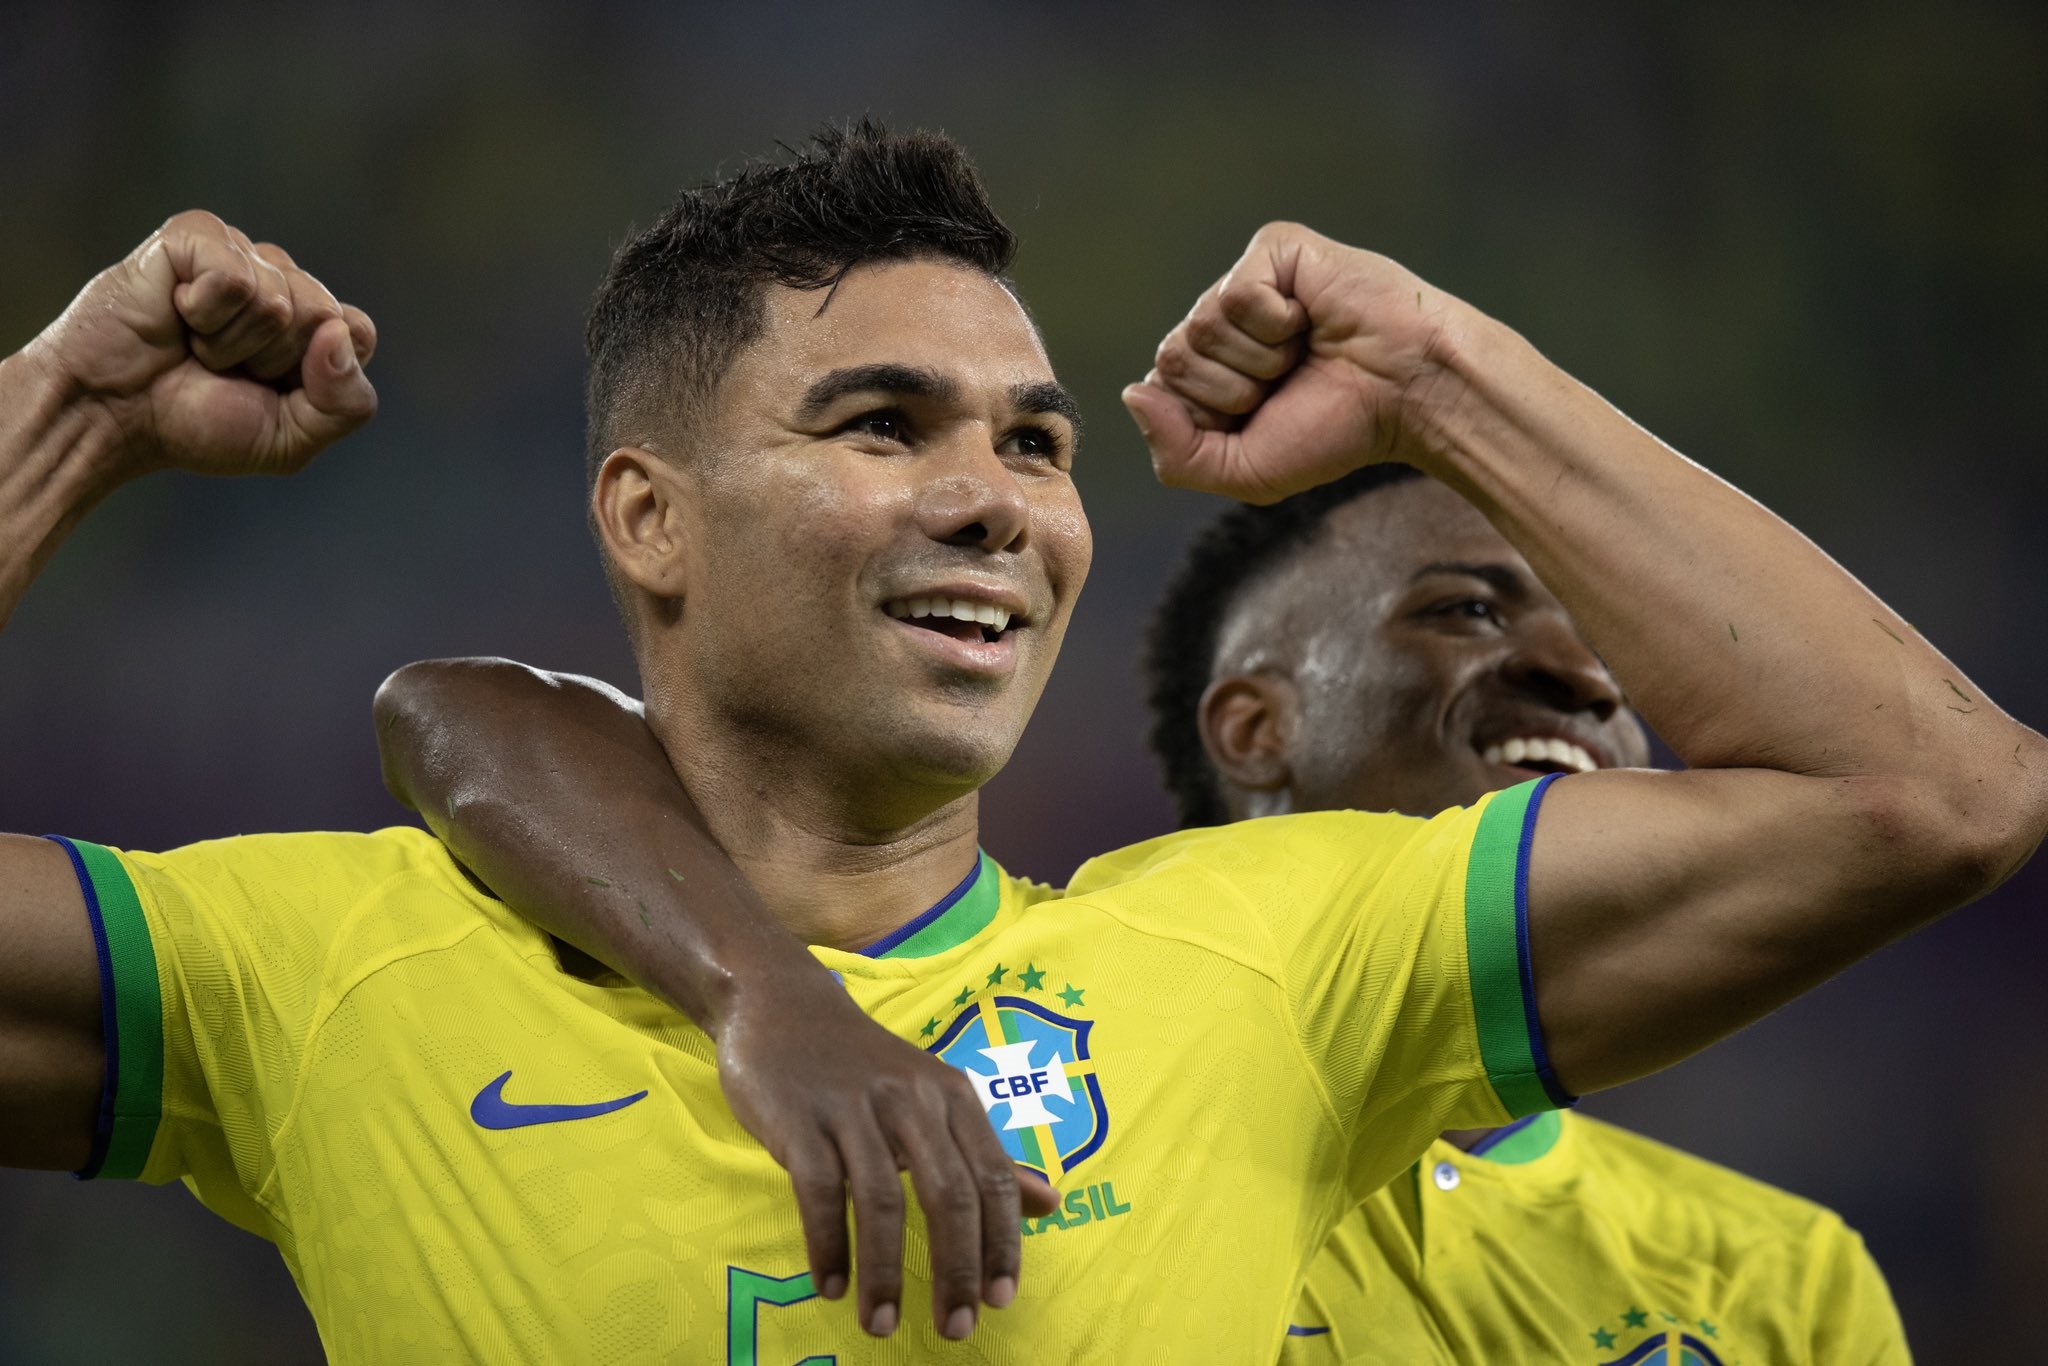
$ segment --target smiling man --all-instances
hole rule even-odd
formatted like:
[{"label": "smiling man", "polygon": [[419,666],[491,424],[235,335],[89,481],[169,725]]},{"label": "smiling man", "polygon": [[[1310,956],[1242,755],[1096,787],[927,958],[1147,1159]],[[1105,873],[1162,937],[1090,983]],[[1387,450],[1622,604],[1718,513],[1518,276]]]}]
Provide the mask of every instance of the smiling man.
[{"label": "smiling man", "polygon": [[[1271,506],[1233,508],[1200,535],[1155,613],[1146,660],[1154,748],[1186,826],[1344,807],[1426,814],[1541,775],[1647,764],[1645,735],[1615,681],[1526,563],[1468,503],[1406,465],[1374,466]],[[1858,1237],[1831,1211],[1676,1150],[1570,1112],[1545,1112],[1504,1128],[1447,1133],[1416,1166],[1344,1219],[1311,1269],[1281,1357],[1290,1366],[1327,1362],[1664,1361],[1904,1364],[1910,1356],[1886,1283]]]},{"label": "smiling man", "polygon": [[[1428,818],[1322,811],[1182,833],[1089,861],[1061,893],[1006,877],[977,849],[976,791],[1004,762],[1044,681],[1088,561],[1089,537],[1069,471],[1073,439],[1040,338],[1002,277],[1012,243],[957,146],[857,129],[687,195],[619,254],[592,315],[591,511],[639,660],[647,723],[601,700],[532,745],[531,781],[449,794],[547,836],[533,811],[583,809],[590,840],[508,843],[538,869],[571,868],[642,949],[672,933],[699,863],[689,798],[766,910],[709,877],[698,908],[735,944],[802,944],[840,976],[842,1001],[940,1060],[904,1083],[930,1099],[804,1148],[766,1149],[743,1129],[748,1079],[719,1072],[767,1022],[711,943],[700,1031],[649,995],[580,963],[480,888],[422,831],[245,837],[154,855],[22,838],[0,849],[0,1159],[192,1183],[214,1207],[277,1240],[340,1360],[845,1359],[1254,1360],[1276,1349],[1307,1262],[1339,1218],[1453,1127],[1496,1127],[1677,1060],[2009,874],[2048,828],[2048,748],[1782,522],[1650,439],[1505,328],[1381,258],[1276,224],[1166,342],[1155,380],[1126,392],[1165,479],[1272,500],[1390,458],[1422,465],[1472,499],[1568,606],[1696,771],[1548,777]],[[165,271],[129,283],[132,314],[92,305],[106,351],[52,344],[8,371],[0,475],[17,588],[99,488],[105,391],[186,361],[190,279]],[[1016,1188],[942,1179],[995,1148],[1059,1187],[1066,1226],[1031,1239],[1028,1277],[910,1247],[896,1271],[907,1166],[933,1249],[1014,1238]],[[858,1318],[833,1302],[847,1280],[786,1208],[791,1178],[812,1210],[852,1187],[860,1217]],[[1761,622],[1739,658],[1701,655],[1734,615]],[[127,474],[164,457],[140,419],[122,431]],[[222,445],[265,387],[205,428]],[[1010,1305],[967,1343],[980,1301]]]}]

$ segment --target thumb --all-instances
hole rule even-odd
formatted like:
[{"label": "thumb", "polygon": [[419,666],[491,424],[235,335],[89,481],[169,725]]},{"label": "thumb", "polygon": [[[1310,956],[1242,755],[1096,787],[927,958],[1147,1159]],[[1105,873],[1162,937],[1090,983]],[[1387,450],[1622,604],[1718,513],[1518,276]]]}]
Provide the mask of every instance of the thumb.
[{"label": "thumb", "polygon": [[333,317],[320,326],[309,341],[301,367],[301,385],[285,396],[283,438],[289,456],[302,461],[367,422],[377,410],[378,398],[357,357],[347,321]]},{"label": "thumb", "polygon": [[1121,399],[1150,450],[1156,475],[1168,486],[1177,486],[1187,477],[1188,467],[1195,457],[1204,433],[1197,428],[1185,405],[1179,398],[1150,381],[1127,386],[1122,392]]},{"label": "thumb", "polygon": [[1024,1214],[1035,1217],[1042,1217],[1055,1211],[1060,1206],[1060,1198],[1056,1190],[1038,1174],[1020,1167],[1016,1170],[1021,1206]]}]

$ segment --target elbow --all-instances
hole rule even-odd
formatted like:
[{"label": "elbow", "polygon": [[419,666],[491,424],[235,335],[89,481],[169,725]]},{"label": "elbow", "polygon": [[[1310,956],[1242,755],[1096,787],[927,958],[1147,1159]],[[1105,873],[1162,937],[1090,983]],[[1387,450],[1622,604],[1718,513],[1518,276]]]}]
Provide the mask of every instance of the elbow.
[{"label": "elbow", "polygon": [[2048,742],[2030,730],[2022,730],[2019,739],[1996,757],[1959,768],[1939,782],[1924,780],[1903,784],[1869,805],[1867,816],[1875,839],[1896,852],[1910,882],[1924,888],[1928,898],[1949,910],[1990,893],[2025,865],[2048,835]]},{"label": "elbow", "polygon": [[441,659],[411,662],[392,672],[379,686],[373,698],[373,722],[377,739],[383,780],[388,791],[405,806],[418,809],[414,788],[415,766],[424,748],[431,743],[436,720],[447,712],[451,691],[460,691],[463,676],[519,666],[500,660],[472,659]]}]

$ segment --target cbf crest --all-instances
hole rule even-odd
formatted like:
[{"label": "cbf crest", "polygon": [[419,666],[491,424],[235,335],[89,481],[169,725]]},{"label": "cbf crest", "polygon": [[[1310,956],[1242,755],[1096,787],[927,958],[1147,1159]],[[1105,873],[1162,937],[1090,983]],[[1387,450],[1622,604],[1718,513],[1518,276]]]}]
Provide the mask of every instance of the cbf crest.
[{"label": "cbf crest", "polygon": [[[1108,1132],[1108,1116],[1088,1043],[1093,1021],[1073,1019],[1021,996],[997,995],[981,998],[958,1015],[929,1050],[967,1076],[1011,1159],[1055,1183],[1100,1147]],[[1080,993],[1070,988],[1070,998],[1078,1005]]]}]

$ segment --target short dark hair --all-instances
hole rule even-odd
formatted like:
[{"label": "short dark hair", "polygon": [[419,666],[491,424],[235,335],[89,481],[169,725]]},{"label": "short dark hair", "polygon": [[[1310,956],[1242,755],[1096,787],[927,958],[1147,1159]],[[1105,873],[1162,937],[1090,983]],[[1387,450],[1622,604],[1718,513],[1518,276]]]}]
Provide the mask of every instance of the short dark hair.
[{"label": "short dark hair", "polygon": [[1226,823],[1229,814],[1217,773],[1207,754],[1200,732],[1198,705],[1209,685],[1225,623],[1250,586],[1311,544],[1334,510],[1374,490],[1424,476],[1409,465],[1386,463],[1367,466],[1339,479],[1268,506],[1239,505],[1224,513],[1197,536],[1151,617],[1143,666],[1151,717],[1148,742],[1160,762],[1183,827]]},{"label": "short dark hair", "polygon": [[944,134],[919,131],[897,136],[865,117],[851,124],[827,126],[784,159],[752,161],[735,174],[685,191],[654,224],[619,248],[593,303],[585,332],[588,355],[586,476],[591,482],[611,449],[647,438],[666,423],[701,411],[737,353],[758,336],[763,324],[762,288],[772,282],[804,290],[830,288],[861,263],[930,257],[959,263],[1000,279],[1015,253],[1016,237],[995,213],[965,149]]}]

